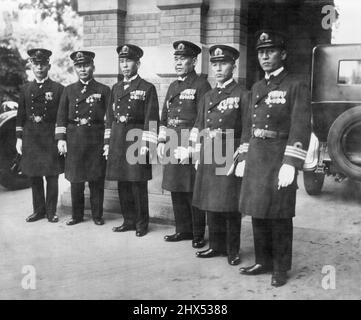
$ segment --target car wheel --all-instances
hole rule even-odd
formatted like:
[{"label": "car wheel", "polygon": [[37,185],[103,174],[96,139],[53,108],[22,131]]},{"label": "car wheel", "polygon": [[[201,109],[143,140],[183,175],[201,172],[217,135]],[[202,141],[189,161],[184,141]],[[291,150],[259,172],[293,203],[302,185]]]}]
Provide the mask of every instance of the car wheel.
[{"label": "car wheel", "polygon": [[353,179],[361,180],[361,105],[347,110],[338,117],[336,119],[330,128],[327,141],[329,154],[336,167],[340,172]]},{"label": "car wheel", "polygon": [[26,176],[17,173],[10,170],[12,163],[17,154],[15,144],[16,146],[15,123],[15,118],[14,118],[7,121],[0,129],[0,185],[1,185],[10,190],[14,190],[27,188],[31,185],[29,180]]},{"label": "car wheel", "polygon": [[310,195],[317,195],[321,194],[322,188],[324,183],[325,175],[326,174],[320,173],[316,173],[312,171],[305,171],[303,172],[305,191]]}]

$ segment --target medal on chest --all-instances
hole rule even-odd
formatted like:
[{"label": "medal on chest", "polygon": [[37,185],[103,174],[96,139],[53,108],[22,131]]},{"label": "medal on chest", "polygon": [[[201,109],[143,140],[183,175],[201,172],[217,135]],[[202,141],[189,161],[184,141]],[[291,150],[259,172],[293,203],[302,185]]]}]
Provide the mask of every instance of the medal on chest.
[{"label": "medal on chest", "polygon": [[276,90],[268,93],[268,95],[265,101],[265,102],[267,105],[274,104],[285,104],[286,102],[286,97],[287,91],[282,91]]}]

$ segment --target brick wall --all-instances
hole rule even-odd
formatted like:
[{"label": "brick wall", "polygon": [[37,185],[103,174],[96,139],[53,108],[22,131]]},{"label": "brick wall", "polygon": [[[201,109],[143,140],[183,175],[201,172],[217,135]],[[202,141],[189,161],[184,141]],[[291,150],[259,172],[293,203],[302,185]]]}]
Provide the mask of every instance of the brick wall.
[{"label": "brick wall", "polygon": [[125,18],[125,13],[121,12],[115,12],[113,13],[87,14],[83,15],[83,21],[84,41],[83,45],[86,47],[107,46],[122,43],[124,40]]},{"label": "brick wall", "polygon": [[127,15],[125,19],[125,43],[133,43],[138,45],[141,47],[156,46],[160,43],[159,39],[160,27],[160,14],[156,13],[149,13],[145,14],[137,14]]}]

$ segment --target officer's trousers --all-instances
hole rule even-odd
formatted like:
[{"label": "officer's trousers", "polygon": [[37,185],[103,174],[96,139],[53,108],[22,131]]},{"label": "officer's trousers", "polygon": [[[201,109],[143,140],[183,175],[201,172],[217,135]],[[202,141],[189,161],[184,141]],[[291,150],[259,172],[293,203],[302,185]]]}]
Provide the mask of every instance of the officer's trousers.
[{"label": "officer's trousers", "polygon": [[32,190],[33,209],[34,213],[47,215],[48,219],[54,216],[56,212],[58,196],[58,175],[53,176],[46,176],[46,196],[44,190],[44,182],[43,177],[30,177],[30,182]]},{"label": "officer's trousers", "polygon": [[224,254],[233,255],[238,254],[240,249],[241,218],[239,212],[215,212],[207,211],[207,218],[209,233],[209,247],[214,250]]},{"label": "officer's trousers", "polygon": [[266,219],[252,218],[252,220],[256,263],[261,264],[269,268],[273,268],[273,271],[287,271],[291,269],[292,259],[293,221],[292,223],[292,218],[286,219]]},{"label": "officer's trousers", "polygon": [[205,231],[205,213],[197,208],[192,206],[193,192],[171,192],[171,196],[173,208],[175,219],[176,233],[182,233],[193,234],[193,239],[203,239]]},{"label": "officer's trousers", "polygon": [[148,185],[147,181],[132,182],[128,181],[118,181],[118,191],[121,210],[124,218],[124,224],[131,227],[135,227],[139,231],[148,230],[149,218],[148,195]]},{"label": "officer's trousers", "polygon": [[[104,178],[98,180],[94,181],[90,181],[88,182],[90,193],[90,202],[92,217],[94,219],[102,218],[103,214],[104,188]],[[83,219],[84,215],[84,211],[85,201],[84,196],[85,182],[79,182],[77,183],[71,183],[72,212],[72,218],[78,220]]]}]

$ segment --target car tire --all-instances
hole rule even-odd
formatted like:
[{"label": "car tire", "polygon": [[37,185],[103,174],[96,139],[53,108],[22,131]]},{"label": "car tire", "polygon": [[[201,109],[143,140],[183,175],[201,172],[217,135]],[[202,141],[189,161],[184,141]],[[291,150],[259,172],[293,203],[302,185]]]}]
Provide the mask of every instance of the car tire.
[{"label": "car tire", "polygon": [[10,190],[15,190],[28,188],[30,186],[30,182],[28,178],[24,175],[16,173],[11,171],[10,168],[17,154],[15,144],[16,146],[15,125],[15,118],[9,120],[0,127],[0,185],[1,185]]},{"label": "car tire", "polygon": [[316,173],[312,171],[304,171],[303,174],[304,181],[304,185],[306,192],[310,195],[317,195],[321,194],[322,188],[324,183],[325,175],[326,174],[320,173]]},{"label": "car tire", "polygon": [[344,142],[348,132],[350,128],[359,125],[361,126],[361,106],[357,106],[347,110],[337,117],[330,128],[327,141],[328,149],[329,154],[337,169],[339,171],[348,177],[357,180],[361,181],[361,167],[351,162],[344,151]]}]

